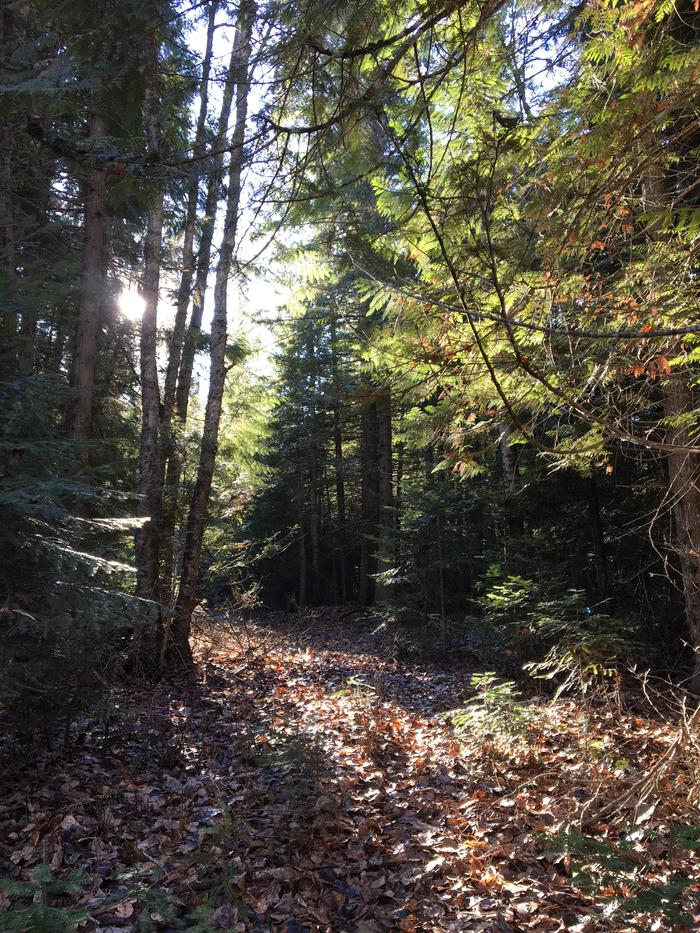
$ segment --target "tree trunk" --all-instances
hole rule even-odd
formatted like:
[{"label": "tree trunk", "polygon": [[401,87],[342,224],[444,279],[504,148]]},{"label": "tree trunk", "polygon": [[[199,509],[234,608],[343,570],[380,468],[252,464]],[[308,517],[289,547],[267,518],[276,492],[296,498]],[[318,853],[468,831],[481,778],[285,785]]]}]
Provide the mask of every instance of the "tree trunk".
[{"label": "tree trunk", "polygon": [[[669,500],[672,506],[674,523],[674,549],[677,556],[682,579],[685,602],[685,610],[691,645],[695,652],[694,670],[686,686],[695,693],[700,694],[700,460],[697,455],[672,449],[668,456]],[[694,410],[694,400],[687,380],[682,373],[677,373],[668,379],[664,387],[664,414],[667,419],[677,418]],[[692,446],[698,441],[687,425],[677,426],[670,425],[666,438],[668,444],[677,447]]]},{"label": "tree trunk", "polygon": [[[5,302],[0,311],[0,378],[9,378],[14,375],[15,367],[14,351],[17,326],[16,285],[15,224],[13,196],[13,142],[16,131],[11,121],[11,113],[9,109],[0,129],[0,285],[4,286]],[[27,10],[18,8],[10,9],[8,4],[0,4],[0,50],[12,50],[22,43],[26,29]],[[4,53],[0,65],[5,73],[6,67]]]},{"label": "tree trunk", "polygon": [[[175,413],[181,429],[186,424],[195,357],[200,334],[209,273],[218,202],[218,192],[221,179],[224,155],[223,139],[227,135],[235,85],[237,50],[233,46],[221,106],[216,137],[212,145],[217,152],[210,161],[204,213],[202,220],[194,288],[192,294],[192,310],[180,357],[175,400]],[[172,606],[176,598],[176,581],[180,574],[175,554],[175,530],[178,518],[178,504],[182,466],[180,451],[177,444],[170,445],[164,485],[167,493],[163,523],[164,548],[162,566],[162,577],[165,601]]]},{"label": "tree trunk", "polygon": [[330,322],[331,354],[331,362],[333,393],[333,433],[336,503],[338,526],[337,538],[339,557],[339,597],[341,602],[346,602],[348,598],[346,541],[347,537],[346,518],[346,505],[343,448],[337,345],[337,334],[335,316],[331,313]]},{"label": "tree trunk", "polygon": [[308,597],[307,593],[308,589],[308,575],[306,551],[306,538],[304,527],[303,488],[301,476],[301,470],[299,470],[297,476],[297,505],[299,532],[299,570],[298,593],[298,604],[300,608],[304,608],[307,603]]},{"label": "tree trunk", "polygon": [[[51,247],[43,234],[47,224],[50,206],[50,198],[55,165],[53,160],[36,158],[33,168],[31,183],[32,187],[32,205],[30,213],[34,232],[30,242],[23,244],[22,261],[24,276],[32,276],[31,265],[42,262]],[[18,369],[23,376],[33,373],[35,363],[38,323],[42,309],[40,304],[35,298],[31,300],[20,297],[21,319],[19,338]],[[98,330],[102,313],[101,306],[98,315]],[[101,277],[104,281],[104,267],[101,271]],[[103,244],[103,260],[106,250]],[[100,300],[104,295],[101,289]]]},{"label": "tree trunk", "polygon": [[161,191],[149,212],[145,249],[143,278],[140,291],[144,302],[144,310],[141,325],[140,356],[140,371],[142,402],[142,424],[140,448],[137,516],[145,520],[136,535],[137,596],[146,599],[156,599],[158,595],[158,577],[161,499],[160,418],[160,395],[157,367],[157,318],[163,221],[163,196]]},{"label": "tree trunk", "polygon": [[[697,455],[671,449],[667,458],[669,485],[667,498],[671,505],[674,528],[674,549],[677,555],[683,586],[686,621],[694,654],[693,672],[686,686],[693,692],[700,695],[700,513],[699,464]],[[644,208],[655,215],[645,228],[649,241],[656,242],[663,240],[664,213],[670,210],[666,178],[660,165],[650,159],[642,180]],[[664,412],[665,418],[675,418],[694,411],[691,374],[675,370],[662,386]],[[666,442],[673,447],[694,446],[697,442],[697,437],[687,424],[667,427]],[[678,354],[679,346],[670,346],[666,352],[669,358]],[[650,93],[649,106],[650,112],[656,104]],[[653,140],[652,147],[659,145]]]},{"label": "tree trunk", "polygon": [[14,370],[13,352],[17,327],[16,288],[16,267],[14,237],[14,225],[12,195],[12,183],[13,131],[11,126],[2,126],[0,157],[0,240],[2,267],[0,282],[4,285],[3,291],[9,299],[0,311],[0,352],[2,363],[0,367],[0,374],[7,378]]},{"label": "tree trunk", "polygon": [[[163,495],[161,550],[160,597],[163,604],[172,605],[174,582],[174,536],[177,519],[177,508],[181,469],[177,438],[173,436],[172,423],[175,405],[177,382],[180,369],[195,264],[194,257],[194,243],[200,186],[199,164],[195,170],[188,189],[181,264],[181,277],[177,294],[175,318],[164,385],[161,417],[163,441],[162,448],[163,462],[167,464]],[[213,43],[218,2],[212,2],[209,9],[206,48],[202,66],[199,112],[193,147],[193,156],[198,159],[203,158],[208,105]]]},{"label": "tree trunk", "polygon": [[[386,387],[381,390],[377,400],[377,461],[379,498],[378,505],[378,528],[379,540],[377,546],[377,573],[386,575],[392,568],[394,528],[393,513],[393,471],[392,448],[392,403],[390,390]],[[377,580],[375,591],[375,598],[384,601],[388,599],[393,589],[388,579]]]},{"label": "tree trunk", "polygon": [[[88,443],[92,429],[93,403],[97,353],[97,343],[101,314],[105,249],[105,227],[106,177],[103,171],[90,170],[86,182],[85,215],[85,239],[83,257],[82,291],[72,370],[71,384],[76,394],[69,415],[69,436],[80,445],[80,458],[85,464],[89,463]],[[105,124],[103,116],[98,112],[92,112],[90,119],[90,139],[94,140],[105,135]]]},{"label": "tree trunk", "polygon": [[249,65],[252,29],[256,8],[254,0],[242,0],[239,10],[236,34],[234,41],[236,94],[236,114],[231,146],[226,214],[215,283],[210,359],[210,377],[198,472],[188,516],[179,589],[170,638],[165,641],[162,656],[165,663],[191,663],[189,640],[191,617],[195,604],[203,537],[207,520],[207,511],[218,444],[218,437],[226,370],[227,324],[227,293],[237,235],[249,86]]},{"label": "tree trunk", "polygon": [[223,141],[228,130],[238,65],[238,50],[234,43],[231,54],[222,100],[216,136],[213,142],[213,148],[218,151],[212,156],[209,168],[204,214],[202,219],[195,281],[192,297],[192,311],[183,346],[176,392],[176,413],[181,423],[186,421],[196,350],[199,340],[208,278],[210,269],[213,238],[215,228],[219,186],[222,174],[224,155]]},{"label": "tree trunk", "polygon": [[362,537],[360,549],[359,586],[358,600],[363,605],[369,605],[373,602],[375,593],[376,553],[376,538],[378,530],[378,509],[379,493],[378,470],[377,407],[376,398],[373,394],[369,399],[362,399],[360,455],[362,477],[361,482],[361,527]]},{"label": "tree trunk", "polygon": [[[158,580],[162,478],[160,452],[160,394],[157,365],[157,320],[164,212],[164,192],[160,183],[153,195],[153,201],[148,214],[147,229],[144,247],[144,267],[140,290],[144,303],[140,341],[140,373],[142,404],[142,413],[139,464],[137,516],[144,521],[135,538],[135,555],[137,571],[136,595],[141,598],[151,600],[158,598]],[[155,85],[158,54],[156,45],[144,99],[144,120],[147,140],[150,152],[156,155],[160,154],[161,138],[159,106]],[[149,641],[145,651],[149,652],[153,649]]]},{"label": "tree trunk", "polygon": [[[178,375],[180,367],[189,304],[195,265],[194,258],[194,242],[200,185],[200,164],[193,171],[186,197],[187,202],[181,263],[181,275],[176,302],[176,310],[167,369],[164,383],[163,400],[163,420],[165,424],[169,423],[173,413]],[[205,55],[202,64],[199,111],[193,147],[193,158],[202,159],[204,152],[205,131],[208,112],[208,93],[210,77],[216,14],[218,10],[218,2],[210,2]]]},{"label": "tree trunk", "polygon": [[403,500],[403,481],[404,469],[405,445],[405,441],[399,441],[396,446],[397,455],[396,460],[396,471],[394,501],[394,529],[395,539],[394,560],[397,565],[401,562],[401,531]]}]

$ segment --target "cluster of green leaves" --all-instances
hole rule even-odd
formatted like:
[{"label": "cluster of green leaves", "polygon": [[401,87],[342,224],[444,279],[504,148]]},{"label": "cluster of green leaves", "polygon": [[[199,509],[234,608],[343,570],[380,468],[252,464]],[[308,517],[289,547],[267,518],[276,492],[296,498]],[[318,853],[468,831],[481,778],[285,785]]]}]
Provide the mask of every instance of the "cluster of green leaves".
[{"label": "cluster of green leaves", "polygon": [[36,867],[31,874],[31,881],[24,883],[0,879],[0,891],[12,898],[15,903],[25,902],[26,906],[13,907],[0,914],[0,930],[4,932],[33,930],[37,933],[63,933],[74,930],[91,918],[88,909],[61,906],[59,901],[66,896],[79,894],[84,888],[88,880],[84,873],[75,870],[66,878],[59,878],[55,876],[48,865],[43,864]]},{"label": "cluster of green leaves", "polygon": [[634,920],[642,915],[654,916],[676,928],[692,925],[698,899],[695,878],[671,872],[663,879],[647,877],[640,842],[661,841],[669,850],[669,855],[686,850],[698,850],[700,827],[692,825],[680,825],[672,828],[666,837],[661,839],[657,833],[648,833],[639,827],[632,827],[619,842],[608,842],[570,830],[542,840],[550,858],[570,857],[572,865],[572,880],[575,885],[607,902],[612,917]]},{"label": "cluster of green leaves", "polygon": [[[124,560],[129,543],[124,540],[133,524],[123,516],[130,506],[116,490],[89,484],[84,477],[76,477],[73,445],[60,437],[55,424],[57,413],[51,402],[60,388],[55,379],[36,379],[26,385],[22,394],[9,402],[10,414],[0,435],[1,488],[0,493],[0,546],[5,557],[0,572],[4,601],[0,647],[0,704],[14,723],[26,730],[49,728],[59,716],[70,717],[91,705],[109,682],[138,610],[128,596],[129,567]],[[74,502],[90,503],[92,519],[77,518],[73,512]]]},{"label": "cluster of green leaves", "polygon": [[532,677],[555,681],[557,697],[567,691],[584,692],[617,676],[624,665],[634,660],[640,649],[639,634],[629,627],[631,621],[612,617],[598,608],[588,605],[586,593],[567,587],[565,581],[552,577],[534,580],[515,575],[499,578],[499,568],[494,566],[486,577],[486,590],[479,599],[485,619],[496,631],[513,654],[522,660],[529,659],[524,667]]},{"label": "cluster of green leaves", "polygon": [[457,729],[479,742],[504,743],[510,747],[516,744],[522,744],[526,738],[528,718],[526,707],[523,702],[521,693],[513,682],[505,680],[491,672],[471,676],[470,686],[474,691],[464,707],[446,712],[445,717],[455,725]]}]

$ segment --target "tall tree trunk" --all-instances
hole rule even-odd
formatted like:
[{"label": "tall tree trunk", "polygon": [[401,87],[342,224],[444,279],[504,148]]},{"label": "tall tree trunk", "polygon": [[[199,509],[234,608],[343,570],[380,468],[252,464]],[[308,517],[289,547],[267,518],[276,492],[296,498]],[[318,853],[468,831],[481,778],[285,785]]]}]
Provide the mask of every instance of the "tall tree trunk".
[{"label": "tall tree trunk", "polygon": [[[694,454],[672,449],[668,456],[669,500],[673,508],[674,530],[674,546],[682,578],[686,618],[691,645],[695,652],[694,670],[686,686],[695,693],[700,695],[700,458]],[[664,389],[664,414],[667,419],[676,419],[693,411],[696,407],[686,374],[676,373],[667,380]],[[697,436],[686,424],[668,427],[666,441],[673,447],[692,446],[697,443]]]},{"label": "tall tree trunk", "polygon": [[394,511],[395,515],[394,522],[395,544],[394,560],[398,566],[401,559],[401,531],[403,500],[403,485],[404,469],[405,445],[405,441],[399,441],[396,446],[396,470],[394,500]]},{"label": "tall tree trunk", "polygon": [[239,10],[234,47],[235,54],[236,114],[231,146],[226,214],[215,283],[210,360],[210,377],[198,472],[189,511],[185,540],[180,584],[170,637],[164,645],[163,658],[166,663],[192,663],[189,639],[191,618],[195,603],[203,537],[207,520],[207,510],[218,444],[218,437],[226,370],[227,322],[227,293],[237,235],[249,87],[249,66],[252,30],[256,9],[255,0],[242,0]]},{"label": "tall tree trunk", "polygon": [[[89,463],[88,441],[91,436],[98,336],[102,303],[103,277],[105,258],[105,224],[106,178],[105,173],[96,169],[88,172],[86,183],[85,214],[85,239],[83,257],[82,290],[73,362],[71,383],[76,395],[69,412],[69,436],[80,445],[80,458],[85,464]],[[89,131],[91,140],[95,140],[105,135],[105,120],[97,110],[91,114]]]},{"label": "tall tree trunk", "polygon": [[[675,426],[671,423],[666,434],[666,441],[672,447],[667,460],[669,484],[668,497],[672,510],[674,530],[674,549],[677,554],[683,587],[686,621],[694,654],[693,672],[687,684],[692,693],[700,694],[700,462],[696,455],[672,448],[697,445],[697,437],[687,424]],[[647,224],[646,235],[652,243],[664,240],[663,224],[669,210],[668,183],[662,168],[658,163],[658,143],[652,139],[649,160],[642,180],[644,207],[654,218]],[[690,373],[676,370],[662,385],[664,418],[677,418],[694,410],[694,403]],[[680,349],[676,344],[667,350],[667,357],[677,356]],[[649,111],[655,110],[655,100],[649,94]]]},{"label": "tall tree trunk", "polygon": [[145,520],[136,535],[137,596],[146,599],[156,599],[158,595],[158,579],[162,490],[161,484],[160,419],[160,395],[157,366],[157,319],[163,223],[163,196],[161,191],[149,213],[144,252],[144,271],[140,291],[145,304],[141,325],[140,354],[140,372],[142,403],[141,439],[140,444],[137,516]]},{"label": "tall tree trunk", "polygon": [[[392,402],[390,390],[385,386],[380,392],[377,401],[377,459],[379,499],[378,504],[378,526],[379,540],[377,546],[377,573],[386,575],[392,568],[393,542],[394,537],[393,492],[392,425]],[[384,601],[388,599],[392,590],[391,582],[385,578],[377,581],[375,589],[375,598]]]},{"label": "tall tree trunk", "polygon": [[[160,597],[163,604],[172,605],[174,581],[173,567],[174,559],[174,540],[181,469],[179,452],[176,448],[177,438],[173,436],[172,423],[179,374],[195,265],[194,243],[200,186],[201,167],[198,163],[188,188],[181,265],[181,275],[176,302],[176,311],[164,384],[161,416],[163,441],[162,454],[166,472],[163,494],[161,552]],[[205,54],[202,65],[199,110],[192,155],[199,160],[203,158],[208,105],[215,22],[219,4],[215,0],[210,4]]]},{"label": "tall tree trunk", "polygon": [[342,430],[337,345],[337,331],[335,317],[331,312],[330,323],[332,384],[333,388],[333,433],[336,504],[338,524],[338,531],[337,535],[339,556],[339,593],[340,601],[344,602],[348,599],[346,542],[347,538],[346,517],[346,505]]},{"label": "tall tree trunk", "polygon": [[[158,598],[158,580],[162,479],[160,455],[160,395],[157,364],[157,320],[164,212],[164,193],[162,185],[158,184],[148,216],[146,237],[144,247],[144,267],[140,290],[145,305],[141,322],[140,351],[140,373],[142,404],[141,437],[140,443],[137,516],[144,521],[136,534],[135,551],[137,574],[136,594],[141,598],[152,600]],[[161,137],[159,102],[155,85],[159,50],[155,44],[154,60],[148,77],[144,103],[144,122],[149,150],[156,156],[160,155]],[[146,652],[152,651],[151,639],[147,640]]]},{"label": "tall tree trunk", "polygon": [[308,575],[306,549],[306,537],[304,527],[303,488],[301,473],[301,469],[299,469],[297,475],[297,507],[299,531],[299,568],[298,591],[298,604],[300,608],[304,608],[307,604],[308,598]]},{"label": "tall tree trunk", "polygon": [[[195,265],[194,258],[194,243],[199,196],[201,164],[198,160],[186,194],[187,205],[185,218],[181,266],[181,276],[177,294],[175,317],[163,393],[163,422],[169,423],[173,413],[178,375],[180,366]],[[216,16],[219,4],[214,0],[210,3],[205,55],[202,64],[199,110],[193,148],[193,157],[197,160],[203,159],[209,95],[209,87]]]},{"label": "tall tree trunk", "polygon": [[310,411],[306,439],[308,458],[310,489],[309,537],[311,549],[311,567],[312,571],[310,593],[310,599],[312,603],[322,602],[321,590],[322,584],[320,569],[321,505],[321,496],[318,449],[317,392],[316,354],[314,342],[314,328],[309,326],[306,337],[307,353],[309,368],[309,377]]},{"label": "tall tree trunk", "polygon": [[[15,364],[14,353],[17,328],[15,230],[13,194],[13,165],[15,128],[12,124],[11,112],[9,107],[0,129],[0,284],[4,286],[5,302],[0,311],[0,377],[7,378],[14,374]],[[4,72],[10,53],[22,42],[26,29],[27,10],[17,7],[10,9],[8,4],[0,4],[0,65]]]},{"label": "tall tree trunk", "polygon": [[[192,310],[181,353],[175,399],[175,413],[180,429],[184,428],[187,417],[195,357],[201,329],[218,204],[218,193],[221,180],[225,147],[223,143],[227,135],[236,81],[237,49],[233,45],[221,105],[216,136],[212,144],[215,151],[209,163],[204,215],[202,219],[194,287],[192,294]],[[180,450],[176,444],[170,448],[165,477],[165,488],[167,492],[163,522],[163,537],[165,545],[162,567],[162,577],[165,601],[172,606],[176,598],[176,581],[181,573],[175,555],[175,530],[177,522],[182,462]]]},{"label": "tall tree trunk", "polygon": [[373,602],[375,593],[376,553],[376,539],[378,530],[379,502],[377,403],[373,388],[369,387],[370,397],[362,400],[360,451],[361,471],[361,525],[362,537],[360,549],[359,587],[358,600],[363,605],[369,605]]},{"label": "tall tree trunk", "polygon": [[[41,263],[50,248],[43,235],[48,221],[50,197],[55,166],[53,160],[37,159],[32,174],[32,184],[33,204],[31,210],[31,216],[34,232],[31,245],[24,244],[22,262],[25,276],[31,275],[31,266],[36,263]],[[18,370],[23,376],[33,373],[35,363],[37,330],[41,309],[40,303],[34,297],[30,300],[21,300],[21,322],[19,332]],[[98,316],[98,332],[101,315],[101,307]],[[101,276],[104,281],[104,268]],[[105,251],[103,244],[103,259]]]},{"label": "tall tree trunk", "polygon": [[204,215],[202,219],[195,280],[192,296],[192,311],[182,350],[176,390],[176,414],[182,423],[186,420],[193,373],[194,361],[199,340],[211,261],[212,246],[216,220],[219,187],[221,180],[225,152],[224,140],[228,131],[239,59],[239,51],[234,43],[231,54],[222,100],[216,136],[213,142],[214,153],[209,163]]}]

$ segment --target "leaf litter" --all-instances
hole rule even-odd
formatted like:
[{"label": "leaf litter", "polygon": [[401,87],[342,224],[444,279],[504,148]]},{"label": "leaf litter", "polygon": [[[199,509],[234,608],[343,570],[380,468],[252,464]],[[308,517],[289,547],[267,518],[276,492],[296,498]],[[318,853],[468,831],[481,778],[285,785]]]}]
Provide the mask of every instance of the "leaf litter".
[{"label": "leaf litter", "polygon": [[[697,878],[698,846],[670,844],[674,829],[698,820],[688,795],[691,779],[681,768],[642,812],[590,822],[601,803],[617,799],[674,742],[673,730],[659,718],[605,704],[531,702],[524,735],[512,742],[465,734],[446,713],[469,699],[474,662],[429,663],[395,658],[389,644],[377,638],[374,623],[325,608],[292,620],[283,613],[262,613],[246,623],[246,644],[239,638],[200,638],[198,677],[130,687],[114,694],[111,724],[87,721],[65,748],[31,755],[8,745],[0,798],[0,874],[10,881],[0,891],[0,929],[23,929],[12,921],[43,871],[75,928],[108,932],[122,930],[334,931],[352,933],[383,931],[574,931],[672,929],[652,908],[632,919],[612,914],[611,904],[628,895],[623,882],[582,885],[572,855],[549,842],[579,831],[604,842],[605,852],[632,860],[632,872],[651,886],[677,875]],[[697,923],[673,929],[700,929],[696,884],[682,893]]]}]

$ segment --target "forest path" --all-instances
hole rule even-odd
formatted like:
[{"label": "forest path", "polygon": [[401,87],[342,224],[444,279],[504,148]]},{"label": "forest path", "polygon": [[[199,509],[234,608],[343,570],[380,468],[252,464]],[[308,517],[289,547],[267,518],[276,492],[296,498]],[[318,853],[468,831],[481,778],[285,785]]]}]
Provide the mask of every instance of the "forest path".
[{"label": "forest path", "polygon": [[[247,622],[235,617],[198,646],[201,679],[124,691],[116,700],[117,719],[106,739],[101,729],[88,723],[80,741],[14,773],[16,791],[0,793],[0,860],[21,880],[43,862],[58,879],[79,868],[85,877],[58,902],[88,912],[87,930],[204,930],[369,933],[376,931],[546,931],[620,929],[601,922],[600,909],[571,888],[560,867],[536,844],[535,833],[563,820],[590,783],[591,762],[581,752],[574,713],[569,727],[550,720],[546,761],[529,751],[518,761],[496,753],[483,759],[468,750],[442,713],[460,704],[467,690],[470,669],[455,663],[448,671],[425,663],[396,661],[373,631],[375,623],[320,609],[297,618],[270,612]],[[0,907],[13,903],[0,891]],[[551,770],[566,769],[565,780]]]},{"label": "forest path", "polygon": [[[239,791],[229,798],[238,837],[237,857],[246,874],[239,882],[243,900],[276,929],[350,931],[408,930],[500,931],[570,929],[581,901],[563,888],[552,865],[524,866],[528,881],[501,879],[494,861],[507,862],[518,844],[524,857],[522,826],[511,820],[508,782],[483,783],[476,774],[444,712],[460,705],[467,695],[472,666],[454,662],[450,669],[414,660],[396,660],[377,628],[380,622],[326,609],[292,616],[268,612],[238,634],[233,659],[226,650],[215,652],[204,666],[206,679],[226,708],[233,691],[244,729],[236,734],[235,758],[221,763],[233,773]],[[492,817],[472,819],[470,812],[487,798],[496,798]],[[249,668],[231,678],[244,646],[253,646]],[[229,734],[225,718],[211,727]],[[550,912],[563,918],[553,921]]]}]

